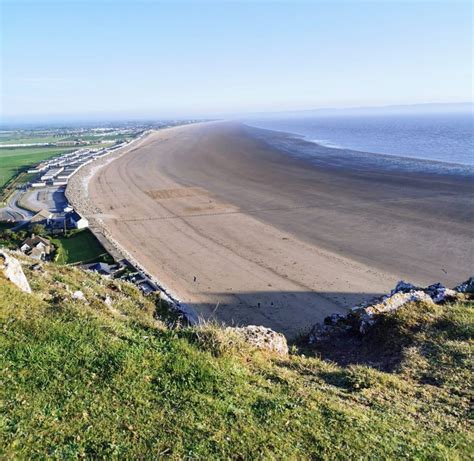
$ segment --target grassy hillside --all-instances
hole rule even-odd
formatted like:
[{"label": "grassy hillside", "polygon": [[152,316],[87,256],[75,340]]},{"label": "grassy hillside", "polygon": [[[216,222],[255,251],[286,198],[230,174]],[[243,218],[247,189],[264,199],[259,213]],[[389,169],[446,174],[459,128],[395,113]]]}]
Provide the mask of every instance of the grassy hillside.
[{"label": "grassy hillside", "polygon": [[[382,458],[467,459],[472,455],[472,434],[468,421],[472,376],[471,361],[473,329],[472,305],[467,302],[446,306],[412,305],[385,319],[380,328],[387,340],[367,338],[386,353],[396,348],[400,361],[392,373],[380,372],[366,365],[342,366],[295,353],[286,358],[254,350],[217,327],[168,329],[154,314],[163,309],[158,298],[143,297],[134,286],[71,268],[45,264],[43,271],[26,271],[34,294],[20,293],[13,285],[0,277],[0,371],[1,381],[0,458],[110,458],[125,459],[162,458],[177,459],[378,459]],[[82,290],[86,301],[72,298],[75,290]]]}]

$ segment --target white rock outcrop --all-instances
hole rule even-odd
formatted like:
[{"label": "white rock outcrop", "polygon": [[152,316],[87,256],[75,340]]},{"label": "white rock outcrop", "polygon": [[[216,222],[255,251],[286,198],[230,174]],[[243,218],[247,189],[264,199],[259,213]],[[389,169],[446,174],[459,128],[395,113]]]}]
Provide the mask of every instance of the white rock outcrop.
[{"label": "white rock outcrop", "polygon": [[469,293],[470,287],[474,286],[474,277],[453,289],[450,289],[439,283],[434,284],[424,288],[402,281],[398,282],[395,288],[387,295],[376,298],[368,302],[353,307],[350,312],[346,315],[335,314],[326,318],[323,323],[314,325],[309,335],[309,343],[323,341],[331,335],[337,332],[346,332],[350,331],[362,334],[366,334],[371,328],[380,318],[382,314],[398,310],[403,306],[413,302],[423,302],[429,304],[436,304],[444,302],[446,300],[453,300],[459,297],[459,293]]},{"label": "white rock outcrop", "polygon": [[253,346],[262,350],[268,350],[283,355],[288,355],[288,345],[285,336],[272,330],[272,329],[261,326],[250,325],[243,327],[228,327],[227,330],[234,332],[240,337]]},{"label": "white rock outcrop", "polygon": [[377,303],[372,304],[366,307],[360,308],[357,307],[353,309],[353,312],[359,315],[360,323],[360,332],[365,333],[376,321],[377,315],[394,311],[411,302],[423,302],[433,304],[433,300],[426,292],[419,290],[411,290],[407,292],[396,292]]},{"label": "white rock outcrop", "polygon": [[0,250],[0,270],[8,280],[18,287],[21,290],[28,293],[31,293],[31,288],[19,261],[4,251]]}]

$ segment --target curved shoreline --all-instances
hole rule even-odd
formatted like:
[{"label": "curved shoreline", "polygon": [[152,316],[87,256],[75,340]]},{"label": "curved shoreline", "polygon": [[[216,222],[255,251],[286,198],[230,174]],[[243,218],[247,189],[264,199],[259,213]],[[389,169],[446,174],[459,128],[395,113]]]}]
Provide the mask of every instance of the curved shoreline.
[{"label": "curved shoreline", "polygon": [[301,158],[311,163],[318,164],[318,157],[320,153],[322,157],[346,157],[346,160],[353,159],[361,162],[366,166],[383,170],[390,170],[422,174],[433,174],[441,176],[460,176],[468,178],[474,178],[474,165],[405,156],[357,150],[340,146],[328,146],[322,143],[308,139],[305,135],[290,132],[258,127],[245,122],[242,124],[253,131],[262,133],[261,139],[268,143],[272,148],[284,151],[296,158]]},{"label": "curved shoreline", "polygon": [[[433,177],[367,170],[362,172],[343,166],[312,165],[269,147],[241,125],[218,122],[159,131],[149,136],[136,148],[101,167],[89,183],[89,198],[93,204],[88,217],[99,220],[119,246],[181,302],[200,315],[230,324],[261,324],[292,336],[331,313],[344,312],[355,304],[387,291],[402,277],[422,285],[440,280],[449,285],[452,279],[465,278],[467,255],[462,253],[471,218],[461,216],[463,184]],[[438,219],[439,211],[447,214],[443,222]]]},{"label": "curved shoreline", "polygon": [[[311,127],[311,122],[315,121],[316,125],[312,128],[317,129],[317,122],[325,119],[321,119],[309,117],[298,119],[300,123],[308,122],[308,125],[300,125],[299,123],[292,127],[294,120],[288,119],[290,126],[279,127],[278,123],[286,120],[261,120],[262,124],[255,123],[250,119],[242,119],[241,122],[251,128],[262,130],[283,135],[287,138],[324,148],[329,150],[340,151],[351,154],[385,159],[388,163],[397,162],[404,164],[420,165],[421,168],[428,167],[438,167],[445,171],[450,169],[452,174],[463,174],[474,175],[474,164],[469,156],[474,146],[463,145],[461,156],[464,160],[453,161],[449,158],[433,158],[432,154],[435,149],[434,146],[430,145],[430,150],[426,153],[426,138],[424,141],[424,154],[414,154],[420,150],[418,145],[405,146],[406,152],[390,152],[390,148],[385,148],[381,146],[369,148],[350,146],[351,142],[347,144],[333,139],[324,140],[322,139],[315,139],[315,133],[308,133],[307,128]],[[344,117],[338,121],[342,124],[341,133],[346,129],[350,129],[344,123],[348,120]],[[443,151],[444,144],[439,144],[435,147],[440,151]],[[446,146],[448,152],[452,152],[452,146]],[[366,136],[375,135],[369,130]],[[403,133],[398,134],[403,137]],[[293,128],[298,131],[292,131]],[[323,126],[322,129],[328,128]]]},{"label": "curved shoreline", "polygon": [[[161,297],[170,304],[183,315],[190,324],[196,324],[200,321],[197,313],[180,301],[177,295],[173,293],[145,268],[124,248],[116,241],[101,218],[97,216],[97,208],[95,208],[89,197],[89,184],[93,177],[103,168],[113,161],[127,154],[140,146],[141,142],[145,141],[147,136],[151,135],[155,131],[150,131],[143,134],[139,137],[133,140],[127,145],[92,163],[87,165],[76,172],[70,179],[65,191],[65,196],[75,209],[88,219],[90,225],[90,229],[107,250],[117,260],[125,259],[131,263],[136,269],[142,273],[157,287]],[[174,128],[168,128],[169,131]]]}]

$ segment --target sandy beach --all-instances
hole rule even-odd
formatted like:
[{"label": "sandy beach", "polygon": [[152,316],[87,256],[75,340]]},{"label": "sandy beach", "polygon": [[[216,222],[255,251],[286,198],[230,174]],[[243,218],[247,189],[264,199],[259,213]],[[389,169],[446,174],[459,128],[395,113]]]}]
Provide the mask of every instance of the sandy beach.
[{"label": "sandy beach", "polygon": [[440,281],[450,285],[467,278],[473,272],[472,217],[473,188],[470,179],[430,174],[386,172],[376,169],[363,171],[343,162],[312,165],[302,158],[294,158],[264,142],[261,131],[236,123],[208,123],[175,128],[153,133],[128,153],[107,164],[93,175],[88,185],[89,197],[95,208],[87,217],[100,220],[120,245],[124,248],[175,295],[205,318],[214,318],[229,324],[257,324],[267,326],[292,337],[332,313],[345,311],[355,304],[390,290],[400,278],[424,284]]}]

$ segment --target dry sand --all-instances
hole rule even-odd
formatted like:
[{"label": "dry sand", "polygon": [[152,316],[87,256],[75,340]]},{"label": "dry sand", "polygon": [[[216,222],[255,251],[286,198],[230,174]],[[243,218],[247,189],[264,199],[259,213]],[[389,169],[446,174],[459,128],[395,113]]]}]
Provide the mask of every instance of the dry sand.
[{"label": "dry sand", "polygon": [[106,165],[93,176],[89,184],[89,197],[97,208],[97,215],[119,244],[123,247],[178,298],[206,318],[213,317],[228,324],[261,324],[282,332],[291,337],[331,313],[344,311],[358,302],[388,291],[401,278],[420,283],[461,281],[472,273],[472,182],[449,177],[354,171],[349,165],[312,167],[305,160],[292,158],[258,139],[254,129],[235,123],[210,123],[169,129],[152,134],[136,148]]}]

